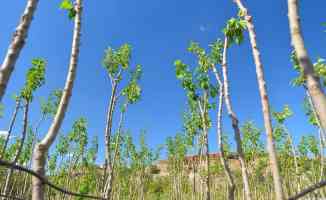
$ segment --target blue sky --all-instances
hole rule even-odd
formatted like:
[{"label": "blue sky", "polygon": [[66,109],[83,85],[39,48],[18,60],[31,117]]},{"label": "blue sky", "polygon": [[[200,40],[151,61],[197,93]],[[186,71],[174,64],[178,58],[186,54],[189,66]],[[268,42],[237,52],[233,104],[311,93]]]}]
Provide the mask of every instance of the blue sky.
[{"label": "blue sky", "polygon": [[[175,76],[173,64],[174,60],[181,59],[188,63],[193,63],[193,57],[185,50],[191,40],[199,42],[205,47],[222,35],[221,30],[228,19],[236,15],[237,9],[231,0],[220,1],[212,0],[201,1],[187,0],[154,0],[150,1],[140,0],[136,1],[128,0],[85,0],[84,5],[81,50],[77,77],[70,106],[61,131],[66,132],[70,129],[72,122],[84,115],[88,120],[90,135],[98,135],[101,143],[103,144],[106,107],[108,103],[110,92],[110,83],[101,64],[105,48],[109,46],[115,48],[127,42],[133,46],[132,64],[142,64],[144,73],[142,81],[143,93],[141,102],[129,108],[125,127],[137,138],[141,129],[147,129],[147,141],[152,147],[164,143],[167,136],[171,136],[182,129],[182,114],[186,100],[185,94]],[[261,51],[272,108],[279,109],[285,104],[289,104],[295,114],[287,123],[296,140],[303,134],[315,134],[316,130],[307,124],[302,109],[303,89],[290,87],[290,82],[296,75],[291,66],[289,56],[291,51],[287,15],[287,1],[243,1],[254,17],[258,39],[258,44]],[[33,58],[38,57],[46,58],[48,65],[45,85],[37,91],[36,97],[32,106],[31,123],[35,123],[39,116],[39,97],[48,95],[50,91],[63,87],[68,66],[70,52],[73,24],[59,7],[60,0],[40,1],[29,34],[27,43],[20,56],[3,101],[5,105],[5,116],[0,121],[0,129],[6,129],[14,103],[10,96],[21,88],[24,83],[25,74]],[[230,48],[229,56],[231,92],[234,108],[241,121],[254,120],[263,129],[262,117],[253,60],[247,34],[243,46]],[[301,0],[301,15],[306,45],[314,61],[318,56],[325,57],[326,34],[321,24],[326,21],[324,13],[326,1],[314,0],[314,2]],[[0,9],[0,58],[3,58],[26,1],[13,0],[2,2]],[[211,151],[217,151],[214,127],[210,133]],[[229,122],[226,118],[225,131],[233,138]],[[46,132],[49,122],[42,125],[42,135]],[[21,125],[17,123],[17,133]],[[99,153],[103,152],[102,145]]]}]

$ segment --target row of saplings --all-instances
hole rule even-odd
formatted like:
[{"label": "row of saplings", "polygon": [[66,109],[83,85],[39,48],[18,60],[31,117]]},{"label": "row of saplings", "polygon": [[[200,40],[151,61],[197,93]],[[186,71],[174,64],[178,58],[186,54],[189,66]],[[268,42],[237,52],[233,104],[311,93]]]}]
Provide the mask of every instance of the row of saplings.
[{"label": "row of saplings", "polygon": [[[188,49],[196,58],[198,65],[192,68],[179,60],[175,61],[176,76],[187,94],[187,109],[184,115],[182,130],[174,138],[168,138],[166,144],[161,147],[167,149],[167,174],[162,175],[158,160],[161,148],[151,149],[145,142],[145,137],[143,132],[137,146],[124,125],[128,107],[140,100],[142,91],[139,82],[142,72],[141,65],[130,66],[131,47],[126,44],[116,49],[108,48],[104,56],[103,64],[111,84],[103,137],[104,144],[104,156],[98,156],[99,143],[97,137],[90,142],[87,130],[87,120],[83,117],[76,120],[68,133],[61,133],[60,129],[71,99],[78,65],[80,47],[83,4],[82,0],[63,0],[60,7],[67,11],[69,18],[74,21],[71,55],[64,88],[51,93],[48,98],[39,98],[40,104],[39,120],[32,122],[29,117],[32,103],[35,99],[34,94],[45,83],[46,61],[41,58],[33,59],[31,68],[27,72],[25,84],[14,98],[15,104],[5,137],[0,137],[1,195],[4,199],[31,199],[35,200],[54,199],[203,199],[296,199],[306,195],[311,198],[325,198],[325,189],[320,189],[326,185],[324,160],[326,117],[326,99],[323,89],[326,82],[326,64],[321,58],[313,65],[305,48],[301,34],[298,11],[298,0],[288,0],[290,30],[294,50],[291,56],[294,66],[300,75],[292,81],[294,86],[302,86],[306,92],[305,113],[318,134],[302,137],[299,144],[295,145],[291,134],[284,123],[293,113],[287,105],[281,112],[272,112],[270,108],[263,67],[257,42],[253,19],[240,0],[234,0],[239,9],[238,17],[229,19],[223,31],[223,39],[219,39],[206,50],[200,47],[198,43],[192,42]],[[227,55],[230,46],[243,43],[245,30],[249,33],[249,37],[255,64],[265,129],[267,151],[261,135],[261,131],[252,122],[240,123],[233,108]],[[9,47],[0,71],[0,101],[4,95],[16,62],[24,45],[39,0],[27,0],[27,4]],[[220,156],[211,158],[209,135],[212,131],[215,123]],[[227,113],[233,129],[235,141],[233,145],[229,145],[229,140],[223,128],[223,113]],[[22,126],[17,130],[16,125],[21,113]],[[232,157],[230,146],[234,146]],[[19,130],[20,135],[12,135]],[[196,155],[189,159],[188,154]],[[103,164],[98,163],[103,159]]]}]

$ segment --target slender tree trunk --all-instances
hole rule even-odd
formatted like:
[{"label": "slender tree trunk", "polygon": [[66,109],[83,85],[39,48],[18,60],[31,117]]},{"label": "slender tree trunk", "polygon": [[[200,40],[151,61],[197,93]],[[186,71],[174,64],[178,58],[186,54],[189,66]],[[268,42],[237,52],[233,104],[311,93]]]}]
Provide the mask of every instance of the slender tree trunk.
[{"label": "slender tree trunk", "polygon": [[269,159],[273,177],[274,185],[275,189],[276,199],[281,200],[285,199],[282,187],[282,180],[279,171],[278,163],[275,146],[273,136],[273,132],[271,120],[269,101],[267,92],[265,79],[264,76],[263,65],[261,61],[260,54],[257,44],[255,30],[253,22],[252,16],[250,16],[247,9],[242,4],[241,0],[235,0],[235,2],[238,6],[240,10],[244,13],[244,17],[247,23],[248,33],[249,31],[250,42],[252,47],[252,51],[256,68],[256,72],[260,95],[261,99],[264,122],[264,124],[267,136],[267,147],[269,154]]},{"label": "slender tree trunk", "polygon": [[14,112],[12,116],[8,130],[8,134],[5,140],[5,143],[3,147],[2,152],[0,156],[0,158],[3,158],[5,154],[6,149],[8,145],[10,137],[11,137],[11,135],[16,119],[20,106],[21,102],[21,98],[19,96],[16,100],[16,104]]},{"label": "slender tree trunk", "polygon": [[[28,121],[29,103],[30,102],[26,101],[26,105],[24,107],[23,125],[23,129],[20,143],[14,158],[12,162],[14,164],[16,164],[18,161],[22,152],[26,136]],[[4,195],[8,195],[10,182],[13,174],[13,170],[11,167],[9,170],[8,168],[8,173],[6,177],[5,185],[4,186],[3,193]]]},{"label": "slender tree trunk", "polygon": [[241,165],[241,169],[244,188],[245,196],[247,200],[250,200],[251,198],[250,190],[249,185],[248,171],[246,165],[242,147],[241,135],[240,131],[238,118],[233,110],[231,101],[230,97],[229,88],[228,74],[227,69],[228,71],[227,64],[227,60],[226,55],[227,57],[227,51],[228,39],[226,36],[224,43],[223,57],[222,64],[223,77],[224,83],[223,82],[224,88],[224,96],[228,114],[232,122],[232,125],[234,132],[237,147],[237,151],[239,155],[239,160]]},{"label": "slender tree trunk", "polygon": [[292,155],[294,160],[295,169],[295,173],[297,178],[297,184],[296,182],[297,187],[297,191],[300,191],[301,189],[301,178],[299,174],[299,167],[297,159],[297,155],[295,147],[293,141],[292,137],[289,131],[285,126],[286,125],[282,124],[282,127],[286,134],[291,146]]},{"label": "slender tree trunk", "polygon": [[228,192],[228,200],[234,200],[235,196],[235,189],[236,189],[233,176],[228,163],[225,153],[223,141],[222,130],[222,123],[223,103],[224,93],[223,84],[220,76],[215,66],[216,65],[212,66],[212,69],[216,78],[220,89],[219,96],[218,106],[217,121],[217,133],[218,143],[220,150],[220,155],[221,153],[220,160],[222,165],[224,169],[224,171],[227,177],[229,187]]},{"label": "slender tree trunk", "polygon": [[[72,48],[69,67],[69,71],[67,77],[65,85],[58,109],[56,113],[52,123],[45,137],[35,146],[34,150],[34,154],[32,160],[32,167],[34,171],[41,175],[45,176],[45,172],[46,156],[48,151],[50,147],[54,142],[60,128],[63,120],[71,98],[74,81],[75,79],[79,53],[80,44],[81,26],[82,4],[82,0],[76,0],[76,4],[75,8],[76,12],[73,37]],[[32,179],[32,200],[45,200],[45,194],[44,185],[41,183],[43,182],[34,176]]]},{"label": "slender tree trunk", "polygon": [[[113,79],[112,82],[112,91],[110,99],[109,106],[107,114],[106,126],[105,131],[105,156],[104,177],[104,188],[103,192],[105,196],[106,199],[109,199],[111,195],[112,189],[113,178],[112,175],[113,170],[111,154],[111,150],[110,143],[111,145],[112,126],[113,116],[116,103],[117,88],[117,84]],[[108,173],[108,176],[105,175]]]},{"label": "slender tree trunk", "polygon": [[7,53],[1,66],[0,73],[0,101],[1,101],[6,89],[8,83],[12,72],[13,72],[15,65],[20,53],[24,46],[27,35],[28,32],[36,9],[37,8],[38,0],[28,0],[23,14],[18,25],[14,34],[11,42],[7,51]]},{"label": "slender tree trunk", "polygon": [[313,106],[315,107],[317,115],[320,118],[321,128],[326,131],[326,97],[320,83],[320,79],[316,75],[314,71],[314,67],[310,59],[307,51],[305,47],[303,37],[302,38],[298,9],[298,0],[288,0],[288,13],[290,29],[291,33],[292,43],[296,52],[300,65],[303,69],[303,72],[306,79],[306,85],[309,92],[312,98]]},{"label": "slender tree trunk", "polygon": [[[124,122],[125,114],[127,108],[127,104],[125,104],[124,107],[124,111],[121,111],[118,128],[116,142],[114,150],[113,161],[108,163],[112,163],[110,169],[111,170],[107,172],[109,173],[108,179],[106,183],[108,185],[104,186],[109,190],[110,193],[109,194],[110,196],[105,197],[108,198],[110,198],[113,186],[113,184],[115,173],[114,175],[117,159],[117,158],[119,151],[120,138],[122,130],[123,122]],[[112,124],[112,121],[111,122]]]},{"label": "slender tree trunk", "polygon": [[207,174],[205,177],[205,194],[206,200],[210,200],[211,199],[210,195],[210,163],[209,154],[208,135],[208,131],[206,119],[207,109],[205,105],[207,100],[207,93],[205,90],[203,102],[202,104],[199,100],[198,103],[202,120],[203,130],[203,134],[205,154],[205,169]]},{"label": "slender tree trunk", "polygon": [[320,153],[320,177],[319,181],[321,181],[324,176],[325,166],[324,150],[325,146],[325,141],[323,137],[321,129],[319,127],[318,134],[319,132],[319,137]]}]

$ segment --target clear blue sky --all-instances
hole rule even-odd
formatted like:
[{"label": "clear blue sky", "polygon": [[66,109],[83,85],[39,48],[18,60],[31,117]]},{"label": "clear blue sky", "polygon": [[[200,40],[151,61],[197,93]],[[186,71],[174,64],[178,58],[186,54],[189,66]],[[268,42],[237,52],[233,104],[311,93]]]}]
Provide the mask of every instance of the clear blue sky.
[{"label": "clear blue sky", "polygon": [[[222,36],[221,31],[227,19],[236,15],[237,9],[231,0],[218,1],[214,0],[199,1],[191,0],[137,0],[84,0],[84,7],[81,50],[77,77],[70,106],[61,131],[67,132],[75,119],[81,116],[87,116],[90,134],[99,136],[102,145],[103,139],[106,107],[108,103],[110,91],[110,84],[101,63],[105,48],[109,46],[116,47],[127,42],[133,46],[133,63],[142,64],[144,73],[142,81],[143,93],[141,102],[129,108],[126,125],[137,138],[141,129],[147,129],[147,139],[151,146],[164,143],[167,136],[173,135],[182,128],[182,114],[186,100],[185,94],[175,76],[173,61],[179,58],[189,63],[194,62],[186,49],[191,40],[200,42],[202,46],[206,46],[213,41]],[[253,0],[244,2],[254,17],[258,38],[258,44],[262,54],[270,100],[273,108],[279,109],[285,104],[289,104],[296,114],[287,123],[296,140],[303,134],[316,132],[306,121],[302,109],[303,89],[290,87],[290,81],[296,75],[291,66],[289,56],[291,51],[287,16],[287,1],[263,1]],[[46,58],[48,65],[45,86],[38,90],[32,107],[31,122],[35,123],[39,116],[38,97],[47,95],[54,89],[63,87],[68,66],[70,52],[73,24],[59,7],[60,0],[53,1],[40,1],[31,27],[26,45],[22,52],[13,74],[4,100],[5,108],[5,117],[0,120],[0,129],[6,129],[13,107],[13,100],[9,97],[23,86],[25,74],[32,59],[36,57]],[[242,122],[249,119],[254,120],[263,128],[259,97],[253,61],[247,35],[246,40],[240,48],[232,48],[229,52],[231,91],[234,109]],[[326,1],[322,0],[306,1],[301,0],[301,14],[305,41],[310,54],[314,61],[317,56],[325,57],[326,35],[321,24],[326,21],[325,11]],[[26,2],[21,0],[3,1],[0,10],[0,57],[2,61],[13,33]],[[211,151],[216,151],[215,129],[211,129]],[[225,130],[233,138],[229,122],[225,120]],[[43,124],[42,135],[46,132],[49,124]],[[21,124],[17,123],[17,133]],[[103,145],[99,151],[103,153]]]}]

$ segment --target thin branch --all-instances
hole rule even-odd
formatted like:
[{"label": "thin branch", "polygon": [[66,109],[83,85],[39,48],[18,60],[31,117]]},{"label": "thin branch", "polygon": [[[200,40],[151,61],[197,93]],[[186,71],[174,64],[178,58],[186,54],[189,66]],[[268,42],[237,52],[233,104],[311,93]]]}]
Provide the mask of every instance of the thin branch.
[{"label": "thin branch", "polygon": [[7,199],[20,200],[25,200],[25,199],[13,196],[8,195],[0,194],[0,197],[5,197]]},{"label": "thin branch", "polygon": [[309,193],[310,193],[325,186],[326,186],[326,179],[324,180],[323,180],[315,184],[310,186],[293,196],[287,199],[290,200],[295,200],[300,198],[308,194]]},{"label": "thin branch", "polygon": [[46,178],[40,175],[34,171],[22,166],[14,164],[10,162],[0,159],[0,166],[2,166],[16,170],[25,172],[37,178],[42,181],[43,184],[45,184],[54,189],[65,194],[72,196],[80,197],[94,199],[105,200],[105,198],[91,195],[76,193],[77,192],[68,191],[67,189],[63,188],[60,187],[52,183]]}]

